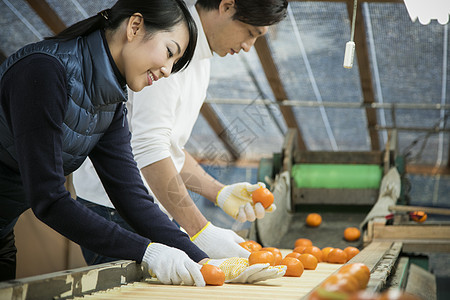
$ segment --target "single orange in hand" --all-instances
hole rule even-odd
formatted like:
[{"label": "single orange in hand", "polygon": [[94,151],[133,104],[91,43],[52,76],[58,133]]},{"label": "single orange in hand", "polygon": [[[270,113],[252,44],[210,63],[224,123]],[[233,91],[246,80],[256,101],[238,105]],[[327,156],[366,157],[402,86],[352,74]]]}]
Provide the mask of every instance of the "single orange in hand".
[{"label": "single orange in hand", "polygon": [[328,255],[327,262],[332,263],[343,264],[347,262],[347,254],[342,250],[338,248],[334,248],[334,249],[330,251]]},{"label": "single orange in hand", "polygon": [[354,227],[347,227],[344,231],[344,239],[348,241],[355,241],[359,239],[361,234],[360,230],[358,228]]},{"label": "single orange in hand", "polygon": [[339,269],[338,273],[343,273],[348,274],[356,278],[357,281],[359,285],[359,289],[365,289],[369,281],[370,277],[370,270],[365,264],[361,263],[350,263],[352,264],[347,264],[343,266]]},{"label": "single orange in hand", "polygon": [[261,187],[257,189],[252,193],[252,199],[255,204],[259,202],[262,204],[265,209],[266,209],[271,205],[272,205],[274,201],[274,197],[272,193],[266,188]]},{"label": "single orange in hand", "polygon": [[320,215],[316,213],[311,213],[307,215],[306,220],[306,224],[311,227],[317,227],[322,223],[322,219],[321,215]]},{"label": "single orange in hand", "polygon": [[347,255],[347,261],[348,261],[358,254],[360,251],[359,249],[355,247],[349,246],[344,249],[344,251]]},{"label": "single orange in hand", "polygon": [[288,267],[284,276],[299,277],[301,276],[304,270],[304,267],[300,260],[296,258],[290,257],[286,257],[281,261],[281,265],[285,265]]},{"label": "single orange in hand", "polygon": [[328,255],[330,251],[334,249],[333,247],[326,247],[321,250],[322,252],[322,260],[325,262],[329,261],[328,260]]},{"label": "single orange in hand", "polygon": [[251,253],[248,259],[250,265],[261,263],[268,263],[272,266],[273,266],[275,261],[275,257],[273,253],[269,251],[261,250],[260,251],[256,251]]},{"label": "single orange in hand", "polygon": [[304,269],[311,270],[315,270],[318,264],[318,259],[313,255],[308,253],[304,253],[303,255],[302,253],[298,259],[303,263]]},{"label": "single orange in hand", "polygon": [[323,261],[322,257],[322,253],[321,249],[316,246],[309,246],[304,249],[303,253],[308,253],[313,255],[317,258],[318,262],[322,262]]},{"label": "single orange in hand", "polygon": [[262,246],[258,243],[254,241],[250,240],[249,240],[247,241],[246,241],[239,243],[239,245],[250,252],[258,251],[262,249]]},{"label": "single orange in hand", "polygon": [[201,273],[207,285],[213,285],[220,286],[224,284],[225,280],[225,274],[219,267],[212,265],[208,264],[204,264],[200,270]]},{"label": "single orange in hand", "polygon": [[272,252],[275,258],[274,265],[279,265],[282,259],[282,255],[280,250],[278,248],[272,247],[265,247],[260,250],[264,250]]},{"label": "single orange in hand", "polygon": [[293,257],[298,259],[301,255],[301,253],[296,252],[292,252],[288,254],[284,257]]},{"label": "single orange in hand", "polygon": [[294,249],[295,248],[301,246],[306,246],[304,247],[310,246],[314,245],[313,244],[311,240],[304,238],[300,238],[295,241]]}]

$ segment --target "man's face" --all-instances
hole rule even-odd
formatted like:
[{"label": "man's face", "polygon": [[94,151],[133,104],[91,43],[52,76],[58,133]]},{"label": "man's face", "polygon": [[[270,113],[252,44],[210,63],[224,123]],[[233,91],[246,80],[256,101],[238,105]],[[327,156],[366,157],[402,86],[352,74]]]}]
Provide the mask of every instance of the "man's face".
[{"label": "man's face", "polygon": [[247,24],[237,20],[233,20],[232,18],[235,12],[234,7],[230,7],[220,10],[219,16],[214,25],[210,28],[205,30],[210,48],[215,53],[222,57],[227,55],[237,53],[241,50],[248,52],[254,44],[257,38],[267,33],[268,29],[268,26],[255,26]]}]

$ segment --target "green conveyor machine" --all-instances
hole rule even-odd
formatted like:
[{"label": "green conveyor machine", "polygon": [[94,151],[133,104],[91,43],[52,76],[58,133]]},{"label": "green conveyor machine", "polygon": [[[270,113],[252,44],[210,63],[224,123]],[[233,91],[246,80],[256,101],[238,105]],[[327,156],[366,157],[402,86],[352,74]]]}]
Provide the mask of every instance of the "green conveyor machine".
[{"label": "green conveyor machine", "polygon": [[295,130],[291,129],[286,134],[281,153],[274,153],[272,159],[261,159],[258,170],[258,180],[271,185],[269,178],[276,178],[279,173],[288,172],[290,176],[290,192],[287,207],[287,211],[293,211],[295,206],[304,204],[313,205],[373,205],[377,200],[380,186],[383,176],[395,164],[396,148],[396,140],[391,132],[385,151],[369,151],[353,152],[339,151],[335,152],[329,151],[302,151],[298,149],[297,135]]}]

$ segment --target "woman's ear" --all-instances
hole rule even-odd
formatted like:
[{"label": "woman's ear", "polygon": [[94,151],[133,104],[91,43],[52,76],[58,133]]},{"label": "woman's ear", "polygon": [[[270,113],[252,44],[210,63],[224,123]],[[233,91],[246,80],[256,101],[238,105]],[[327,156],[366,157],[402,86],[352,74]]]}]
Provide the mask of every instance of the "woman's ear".
[{"label": "woman's ear", "polygon": [[127,39],[128,41],[132,41],[138,34],[144,32],[144,19],[141,13],[135,13],[129,18],[127,26]]},{"label": "woman's ear", "polygon": [[219,14],[229,13],[233,13],[234,16],[235,4],[235,0],[222,0],[219,5]]}]

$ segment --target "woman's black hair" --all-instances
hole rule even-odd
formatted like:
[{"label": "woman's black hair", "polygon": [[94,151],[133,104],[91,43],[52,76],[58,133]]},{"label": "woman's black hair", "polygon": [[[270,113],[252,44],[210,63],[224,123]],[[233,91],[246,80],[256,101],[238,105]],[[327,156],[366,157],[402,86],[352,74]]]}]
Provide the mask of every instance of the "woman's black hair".
[{"label": "woman's black hair", "polygon": [[[235,0],[235,6],[236,12],[232,19],[254,26],[269,26],[278,23],[286,17],[288,3],[287,0]],[[213,10],[218,9],[222,0],[199,0],[195,3],[206,10]]]},{"label": "woman's black hair", "polygon": [[144,23],[146,30],[147,38],[151,38],[152,35],[160,31],[170,31],[182,21],[186,24],[189,34],[189,42],[186,50],[183,55],[173,66],[171,73],[177,72],[188,66],[193,56],[197,40],[197,27],[192,17],[183,0],[118,0],[111,8],[101,12],[96,15],[76,23],[54,36],[45,39],[57,39],[66,40],[73,39],[80,36],[86,36],[95,31],[101,29],[110,30],[114,31],[127,19],[136,13],[141,13],[144,19]]}]

